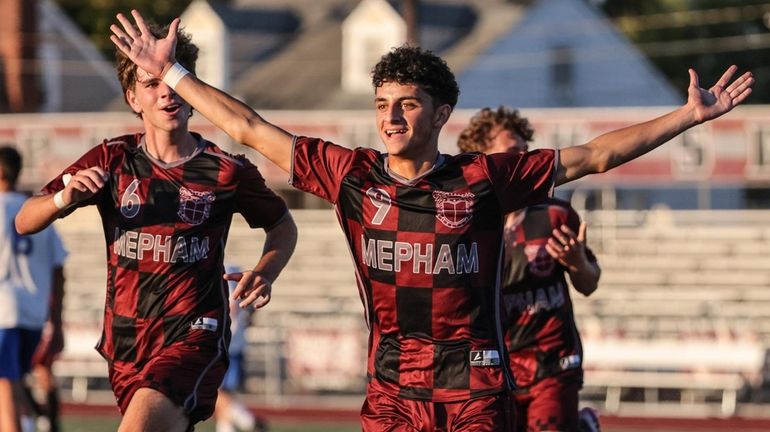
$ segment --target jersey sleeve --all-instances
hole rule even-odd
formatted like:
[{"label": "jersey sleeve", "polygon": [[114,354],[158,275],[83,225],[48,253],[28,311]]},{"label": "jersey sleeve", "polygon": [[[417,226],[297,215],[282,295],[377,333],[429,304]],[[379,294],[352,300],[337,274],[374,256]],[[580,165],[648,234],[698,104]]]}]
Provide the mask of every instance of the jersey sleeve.
[{"label": "jersey sleeve", "polygon": [[[65,178],[71,176],[84,169],[92,167],[99,167],[106,172],[110,172],[109,161],[109,151],[110,145],[116,145],[115,143],[111,144],[107,141],[94,147],[82,156],[41,189],[41,193],[45,195],[52,194],[65,188]],[[65,216],[79,207],[83,207],[97,203],[101,197],[108,189],[106,185],[90,199],[78,203],[68,208],[60,217]]]},{"label": "jersey sleeve", "polygon": [[235,211],[241,214],[251,228],[262,228],[268,231],[281,220],[288,210],[284,200],[267,186],[263,177],[256,166],[243,157],[242,161],[243,165],[235,196]]},{"label": "jersey sleeve", "polygon": [[507,213],[520,209],[547,199],[552,193],[555,183],[556,166],[558,154],[555,150],[546,149],[520,154],[501,153],[484,156],[490,178],[497,194],[503,211]]},{"label": "jersey sleeve", "polygon": [[295,137],[291,175],[291,184],[298,189],[311,193],[335,204],[339,193],[341,181],[345,174],[350,168],[354,152],[338,145],[315,138],[301,137]]}]

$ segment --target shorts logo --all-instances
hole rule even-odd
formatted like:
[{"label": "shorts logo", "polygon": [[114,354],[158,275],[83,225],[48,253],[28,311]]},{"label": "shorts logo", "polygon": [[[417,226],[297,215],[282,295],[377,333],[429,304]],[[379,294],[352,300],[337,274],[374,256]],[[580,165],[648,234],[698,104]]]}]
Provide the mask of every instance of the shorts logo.
[{"label": "shorts logo", "polygon": [[433,197],[436,203],[437,219],[446,226],[453,229],[459,228],[465,225],[471,220],[473,213],[473,206],[475,195],[471,192],[460,194],[438,191],[433,191]]},{"label": "shorts logo", "polygon": [[567,370],[576,368],[581,365],[581,356],[576,354],[559,359],[559,363],[561,370]]},{"label": "shorts logo", "polygon": [[472,350],[470,353],[470,365],[474,367],[487,366],[500,366],[500,356],[497,350]]},{"label": "shorts logo", "polygon": [[549,255],[544,246],[538,245],[525,245],[524,251],[528,259],[528,263],[527,265],[530,272],[537,277],[547,277],[552,273],[555,263],[552,257]]},{"label": "shorts logo", "polygon": [[191,324],[191,330],[196,330],[217,331],[218,323],[217,319],[209,317],[199,317],[194,320]]},{"label": "shorts logo", "polygon": [[206,192],[200,192],[188,189],[184,187],[180,187],[179,192],[179,208],[177,214],[182,221],[191,225],[199,225],[209,218],[211,206],[215,199],[214,193],[210,191]]}]

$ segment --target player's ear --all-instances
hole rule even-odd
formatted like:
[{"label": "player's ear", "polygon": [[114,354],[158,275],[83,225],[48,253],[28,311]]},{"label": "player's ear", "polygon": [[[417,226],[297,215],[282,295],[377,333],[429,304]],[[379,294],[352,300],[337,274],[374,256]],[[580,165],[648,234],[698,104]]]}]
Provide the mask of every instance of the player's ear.
[{"label": "player's ear", "polygon": [[127,102],[131,108],[134,113],[141,116],[141,107],[136,97],[136,93],[131,89],[127,89],[125,93],[125,98]]},{"label": "player's ear", "polygon": [[447,122],[452,111],[452,107],[448,104],[442,104],[436,108],[433,119],[433,123],[434,127],[439,128],[443,127],[443,125]]}]

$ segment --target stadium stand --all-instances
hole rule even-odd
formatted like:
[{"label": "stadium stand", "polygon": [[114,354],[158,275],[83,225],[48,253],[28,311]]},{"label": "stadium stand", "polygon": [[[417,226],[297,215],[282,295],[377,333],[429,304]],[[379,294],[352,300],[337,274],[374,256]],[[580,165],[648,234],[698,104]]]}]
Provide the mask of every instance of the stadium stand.
[{"label": "stadium stand", "polygon": [[[724,416],[740,415],[742,406],[757,402],[767,402],[767,353],[770,342],[770,231],[770,211],[678,211],[654,210],[646,211],[589,212],[585,216],[590,228],[589,241],[603,269],[599,290],[588,299],[573,293],[577,321],[584,339],[586,356],[585,401],[616,415],[669,414],[679,416],[707,415]],[[359,394],[363,390],[366,341],[365,325],[348,250],[331,210],[302,210],[293,212],[300,231],[296,254],[274,288],[271,304],[255,314],[255,324],[248,332],[246,391],[277,402],[290,395],[325,394]],[[64,302],[67,347],[55,370],[78,400],[86,400],[103,385],[107,367],[92,347],[97,342],[103,302],[105,274],[103,236],[96,212],[80,208],[78,217],[56,223],[71,253],[67,268],[67,295]],[[235,217],[226,254],[232,265],[249,267],[262,248],[262,237]]]}]

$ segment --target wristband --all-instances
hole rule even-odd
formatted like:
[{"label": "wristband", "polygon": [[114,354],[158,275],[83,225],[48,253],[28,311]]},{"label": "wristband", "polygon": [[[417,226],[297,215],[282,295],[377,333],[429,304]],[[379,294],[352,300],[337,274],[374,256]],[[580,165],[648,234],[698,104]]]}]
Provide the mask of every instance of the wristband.
[{"label": "wristband", "polygon": [[63,197],[63,190],[59,190],[61,191],[56,192],[53,197],[53,201],[56,207],[60,210],[67,208],[69,205],[64,202]]},{"label": "wristband", "polygon": [[189,74],[189,72],[182,65],[177,62],[175,62],[171,67],[165,74],[161,80],[174,90],[176,86],[183,77]]}]

